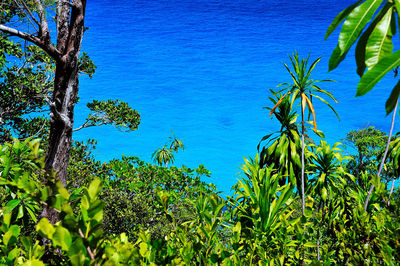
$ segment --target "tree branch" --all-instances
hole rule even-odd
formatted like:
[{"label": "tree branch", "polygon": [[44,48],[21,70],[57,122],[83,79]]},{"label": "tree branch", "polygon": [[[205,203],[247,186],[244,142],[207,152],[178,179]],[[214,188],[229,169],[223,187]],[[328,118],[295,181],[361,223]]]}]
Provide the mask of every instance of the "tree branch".
[{"label": "tree branch", "polygon": [[[24,9],[28,12],[30,16],[26,16],[30,23],[34,28],[37,32],[38,30],[38,29],[35,24],[34,21],[35,23],[36,21],[37,25],[39,25],[36,19],[32,14],[24,2],[22,0],[24,7],[25,8],[20,7],[17,1],[15,0],[14,1],[14,2],[18,9]],[[32,21],[33,18],[34,22]]]},{"label": "tree branch", "polygon": [[40,0],[34,0],[37,5],[37,12],[39,16],[40,20],[40,33],[39,31],[40,36],[44,38],[48,41],[50,42],[50,35],[48,27],[47,19],[46,18],[45,11],[42,5]]},{"label": "tree branch", "polygon": [[[26,4],[24,0],[21,0],[22,4],[24,7],[24,8],[28,13],[34,22],[39,26],[40,26],[40,23],[39,22],[35,17],[29,8]],[[37,31],[36,27],[35,28]],[[33,26],[33,23],[32,24]]]},{"label": "tree branch", "polygon": [[43,43],[42,40],[35,36],[31,34],[17,30],[18,29],[11,28],[2,24],[0,24],[0,31],[2,31],[12,36],[15,36],[25,40],[33,43],[41,48],[47,53],[54,59],[57,61],[60,57],[60,52],[50,43]]},{"label": "tree branch", "polygon": [[104,125],[108,124],[106,122],[102,122],[97,124],[93,123],[94,124],[90,124],[88,123],[92,121],[88,120],[86,122],[79,127],[75,129],[71,130],[74,132],[78,131],[82,129],[91,127]]},{"label": "tree branch", "polygon": [[39,38],[28,33],[17,30],[13,28],[8,27],[2,24],[0,24],[0,30],[4,32],[13,36],[19,37],[23,39],[31,42],[37,45],[38,45],[41,43]]}]

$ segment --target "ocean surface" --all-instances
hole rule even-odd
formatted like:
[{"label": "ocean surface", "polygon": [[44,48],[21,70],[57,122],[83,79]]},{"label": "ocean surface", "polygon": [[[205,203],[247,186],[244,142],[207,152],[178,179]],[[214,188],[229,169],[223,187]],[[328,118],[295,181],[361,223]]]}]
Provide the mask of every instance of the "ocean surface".
[{"label": "ocean surface", "polygon": [[385,117],[384,104],[394,84],[391,74],[381,82],[366,96],[354,98],[359,77],[355,73],[354,49],[336,70],[328,73],[328,60],[336,44],[340,27],[326,42],[323,35],[337,13],[355,1],[349,0],[300,0],[294,1],[246,0],[118,0],[91,0],[87,5],[85,26],[90,27],[85,33],[82,50],[88,53],[97,66],[96,75],[91,79],[82,75],[80,83],[80,102],[76,108],[76,126],[82,124],[89,111],[85,104],[95,99],[119,99],[127,102],[141,114],[141,122],[138,130],[126,134],[110,126],[86,129],[75,133],[74,138],[80,140],[94,138],[98,141],[96,156],[99,160],[106,161],[126,155],[133,155],[150,162],[152,153],[167,142],[172,130],[178,138],[184,142],[186,149],[175,155],[176,160],[174,165],[194,168],[203,163],[213,176],[203,181],[215,183],[220,190],[229,195],[231,186],[236,183],[244,157],[254,157],[257,145],[263,136],[279,130],[279,126],[263,107],[271,106],[269,89],[283,82],[290,82],[290,77],[281,62],[289,62],[288,55],[297,50],[302,58],[310,54],[310,61],[322,55],[322,59],[313,72],[313,79],[335,79],[336,83],[322,83],[321,87],[333,93],[339,104],[330,101],[340,116],[340,122],[328,107],[319,102],[315,102],[318,128],[324,132],[329,143],[341,141],[348,131],[371,125],[388,132],[390,125],[390,117]]}]

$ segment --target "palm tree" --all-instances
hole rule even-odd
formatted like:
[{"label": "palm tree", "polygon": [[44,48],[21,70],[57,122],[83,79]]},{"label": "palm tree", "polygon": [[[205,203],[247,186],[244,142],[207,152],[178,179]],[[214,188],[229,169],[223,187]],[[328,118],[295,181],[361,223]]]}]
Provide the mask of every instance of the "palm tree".
[{"label": "palm tree", "polygon": [[[299,173],[301,172],[301,139],[296,122],[298,116],[294,110],[293,111],[294,98],[286,97],[281,102],[281,103],[274,113],[275,116],[282,126],[279,131],[267,135],[263,137],[257,147],[260,155],[260,167],[267,167],[274,165],[275,171],[280,173],[279,184],[284,185],[287,181],[296,185],[299,192],[301,187],[301,182]],[[275,98],[269,97],[274,106],[282,96],[279,92],[277,95],[274,91],[270,90],[275,96]],[[260,144],[265,143],[261,150],[260,149]],[[271,110],[268,106],[263,108]]]},{"label": "palm tree", "polygon": [[168,164],[169,163],[173,163],[174,161],[174,156],[171,149],[167,148],[167,145],[162,146],[164,147],[158,149],[152,154],[152,158],[154,162],[158,163],[160,166],[165,165],[166,168]]},{"label": "palm tree", "polygon": [[182,141],[177,138],[172,130],[171,129],[172,136],[168,137],[169,141],[161,148],[157,149],[152,155],[152,157],[153,161],[159,164],[160,166],[165,165],[166,168],[168,164],[169,163],[173,163],[175,159],[173,154],[174,152],[178,152],[180,148],[181,149],[184,150],[184,145]]},{"label": "palm tree", "polygon": [[334,205],[334,201],[341,197],[337,197],[343,190],[346,184],[346,180],[342,176],[348,175],[342,167],[342,161],[345,159],[350,159],[350,157],[344,157],[340,154],[343,152],[339,147],[342,143],[335,143],[332,147],[322,140],[321,140],[319,146],[313,145],[313,152],[312,154],[313,160],[310,166],[315,174],[311,181],[311,193],[320,198],[317,213],[323,212],[322,217],[317,226],[317,260],[320,260],[320,228],[323,224],[328,213],[324,210],[330,205]]},{"label": "palm tree", "polygon": [[182,141],[177,138],[172,130],[171,129],[172,136],[169,137],[170,143],[170,149],[176,152],[180,149],[184,150],[185,148],[185,147]]},{"label": "palm tree", "polygon": [[284,63],[285,67],[291,76],[293,83],[284,83],[277,85],[286,87],[280,91],[287,91],[271,110],[270,115],[272,115],[276,109],[288,95],[292,94],[293,99],[301,98],[301,112],[302,120],[301,124],[302,130],[302,146],[301,161],[302,165],[301,170],[301,180],[302,184],[301,186],[302,206],[303,216],[305,209],[305,197],[304,192],[305,188],[304,175],[305,166],[304,161],[304,153],[305,143],[304,139],[305,133],[305,120],[304,118],[306,105],[309,112],[309,117],[312,113],[314,130],[318,135],[315,112],[312,101],[314,97],[320,100],[330,107],[337,117],[339,118],[336,112],[330,104],[323,98],[314,93],[321,93],[332,98],[337,104],[337,102],[330,92],[321,89],[316,83],[331,81],[334,80],[314,80],[310,78],[312,70],[315,68],[316,64],[320,61],[321,57],[318,58],[308,67],[309,56],[305,59],[300,60],[296,51],[293,56],[289,56],[292,64],[293,71]]}]

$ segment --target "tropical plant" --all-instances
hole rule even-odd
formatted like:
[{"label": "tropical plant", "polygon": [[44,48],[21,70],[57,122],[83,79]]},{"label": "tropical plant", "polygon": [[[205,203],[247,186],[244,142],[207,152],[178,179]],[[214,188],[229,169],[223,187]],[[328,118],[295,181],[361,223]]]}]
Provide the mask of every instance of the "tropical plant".
[{"label": "tropical plant", "polygon": [[[263,137],[257,147],[260,154],[260,167],[273,166],[280,174],[280,185],[284,185],[286,182],[290,182],[296,185],[299,192],[301,189],[301,140],[296,123],[297,117],[298,116],[293,109],[294,99],[295,98],[285,97],[281,102],[277,109],[274,110],[274,115],[281,125],[280,131],[269,134]],[[276,94],[275,98],[269,97],[274,106],[282,96],[281,94]],[[265,144],[260,151],[260,146],[264,142]],[[268,106],[264,108],[271,110]]]},{"label": "tropical plant", "polygon": [[354,178],[345,172],[342,161],[350,158],[341,156],[342,151],[339,147],[342,143],[336,143],[332,146],[325,141],[321,140],[319,146],[313,145],[313,151],[311,154],[312,159],[311,167],[314,174],[310,180],[310,189],[309,193],[316,199],[318,200],[317,205],[316,225],[317,231],[317,260],[320,260],[320,251],[321,241],[320,232],[330,213],[328,214],[329,206],[335,205],[337,197],[345,187],[347,183],[346,177]]},{"label": "tropical plant", "polygon": [[161,166],[164,165],[166,168],[169,163],[173,163],[175,159],[173,154],[174,152],[178,152],[180,148],[181,149],[184,150],[184,145],[182,141],[178,139],[172,131],[171,130],[172,136],[168,137],[169,141],[161,148],[157,149],[152,155],[152,160]]},{"label": "tropical plant", "polygon": [[338,116],[336,112],[330,104],[324,99],[315,93],[321,93],[329,97],[336,102],[337,102],[330,92],[321,89],[316,83],[331,81],[333,80],[317,80],[311,79],[311,73],[321,58],[317,58],[309,67],[308,64],[309,56],[305,59],[300,60],[296,51],[293,56],[289,56],[292,65],[293,71],[284,63],[285,67],[291,76],[293,83],[284,83],[277,85],[286,87],[280,91],[287,91],[280,99],[271,110],[270,115],[274,113],[275,109],[281,104],[284,98],[291,94],[294,99],[300,98],[301,114],[302,119],[301,124],[302,141],[301,164],[302,164],[301,171],[301,180],[302,184],[301,188],[302,206],[303,215],[305,210],[305,169],[305,124],[305,108],[308,107],[309,117],[312,113],[314,130],[318,135],[315,112],[312,101],[314,97],[320,100],[330,107],[334,113]]},{"label": "tropical plant", "polygon": [[169,143],[170,149],[176,152],[180,151],[178,150],[180,149],[184,150],[185,148],[185,147],[182,141],[176,137],[176,136],[172,130],[171,129],[172,136],[169,136]]},{"label": "tropical plant", "polygon": [[165,145],[163,147],[156,150],[152,155],[153,161],[160,165],[160,166],[164,165],[166,168],[168,165],[168,163],[173,163],[174,161],[174,156],[171,150]]},{"label": "tropical plant", "polygon": [[[274,173],[273,166],[268,166],[261,169],[259,161],[258,153],[253,161],[245,159],[245,164],[241,167],[245,174],[245,178],[240,179],[234,187],[234,194],[231,200],[233,207],[231,215],[235,226],[240,231],[244,249],[247,253],[245,259],[251,263],[272,263],[274,260],[282,265],[285,263],[293,263],[299,259],[299,250],[304,247],[301,239],[303,234],[297,234],[302,226],[299,226],[300,221],[300,217],[293,218],[292,216],[295,210],[291,205],[294,201],[292,194],[294,186],[290,183],[279,187],[279,173]],[[309,246],[309,242],[304,246]],[[260,252],[261,248],[265,252]]]},{"label": "tropical plant", "polygon": [[[369,92],[389,71],[397,68],[400,64],[400,51],[393,52],[392,36],[396,33],[396,15],[399,20],[400,1],[367,0],[365,1],[360,0],[345,9],[337,15],[327,31],[325,39],[344,21],[339,37],[338,43],[331,56],[329,63],[329,70],[335,69],[344,58],[349,50],[358,39],[355,56],[357,64],[357,72],[361,78],[358,84],[356,96],[362,96]],[[400,92],[400,81],[395,86],[386,102],[385,108],[387,115],[393,111],[391,127],[385,151],[380,164],[377,175],[379,176],[382,170],[386,159],[394,124],[396,111],[398,104]],[[369,199],[375,186],[371,185],[365,204],[364,210],[367,210]],[[397,69],[394,74],[397,75]],[[364,71],[368,68],[367,72]]]}]

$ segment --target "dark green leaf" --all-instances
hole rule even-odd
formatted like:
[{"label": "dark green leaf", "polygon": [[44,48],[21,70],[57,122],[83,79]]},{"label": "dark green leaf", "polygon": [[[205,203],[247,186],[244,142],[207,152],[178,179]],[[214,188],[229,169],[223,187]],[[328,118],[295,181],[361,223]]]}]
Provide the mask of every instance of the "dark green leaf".
[{"label": "dark green leaf", "polygon": [[385,105],[386,113],[387,115],[391,113],[395,107],[396,104],[398,100],[400,92],[400,80],[393,89],[391,93],[389,98],[387,100]]},{"label": "dark green leaf", "polygon": [[366,47],[365,61],[366,65],[369,69],[376,65],[379,60],[384,57],[391,54],[393,49],[392,36],[391,25],[392,13],[393,7],[389,7],[383,17],[376,26],[372,32],[368,40]]},{"label": "dark green leaf", "polygon": [[356,97],[364,95],[368,92],[391,70],[400,65],[400,51],[396,51],[396,52],[390,55],[383,58],[371,69],[365,73],[358,84]]},{"label": "dark green leaf", "polygon": [[330,35],[337,27],[349,14],[354,8],[360,4],[363,0],[360,0],[346,8],[338,14],[328,28],[328,29],[325,36],[325,41]]}]

